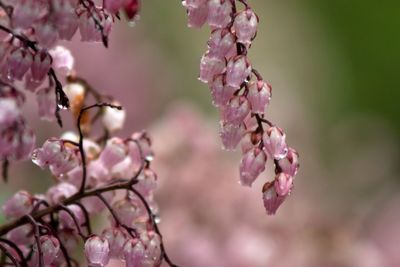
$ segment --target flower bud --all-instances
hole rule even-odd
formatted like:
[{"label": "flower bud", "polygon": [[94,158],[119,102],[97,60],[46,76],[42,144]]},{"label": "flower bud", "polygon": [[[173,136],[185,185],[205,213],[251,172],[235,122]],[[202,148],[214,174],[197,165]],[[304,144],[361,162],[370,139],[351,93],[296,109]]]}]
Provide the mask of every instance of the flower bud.
[{"label": "flower bud", "polygon": [[246,79],[251,73],[251,66],[246,56],[242,55],[240,55],[230,59],[227,64],[226,71],[226,81],[228,85],[237,89],[239,88]]},{"label": "flower bud", "polygon": [[288,150],[286,142],[286,136],[284,132],[279,127],[273,126],[268,129],[264,134],[263,138],[264,146],[265,149],[271,157],[278,160],[283,158],[286,157]]},{"label": "flower bud", "polygon": [[102,236],[102,237],[108,241],[110,249],[110,257],[113,258],[119,259],[123,258],[123,250],[127,237],[126,235],[121,228],[115,227],[111,228],[108,228],[103,231]]},{"label": "flower bud", "polygon": [[43,261],[45,266],[49,266],[56,258],[57,257],[60,250],[60,244],[58,239],[53,236],[47,235],[45,235],[40,237],[40,242],[43,255]]},{"label": "flower bud", "polygon": [[33,57],[29,50],[22,48],[16,48],[15,50],[11,51],[11,52],[7,60],[8,68],[8,74],[11,78],[12,79],[22,80],[23,77],[28,70],[31,66],[33,59]]},{"label": "flower bud", "polygon": [[52,7],[54,16],[53,17],[53,21],[57,29],[60,39],[65,40],[71,40],[73,36],[76,32],[78,28],[78,17],[75,11],[77,6],[77,1],[65,0],[52,0]]},{"label": "flower bud", "polygon": [[240,182],[242,185],[251,187],[252,184],[259,175],[260,174],[265,170],[265,166],[267,158],[265,154],[262,150],[258,148],[254,148],[245,154],[242,159],[240,166]]},{"label": "flower bud", "polygon": [[49,188],[49,189],[46,194],[46,196],[51,204],[58,204],[63,200],[74,195],[78,191],[76,187],[74,185],[64,182],[63,182]]},{"label": "flower bud", "polygon": [[268,215],[274,215],[278,209],[285,199],[287,197],[283,196],[279,196],[275,190],[274,184],[270,182],[267,182],[264,186],[262,192],[263,190],[263,198],[264,206]]},{"label": "flower bud", "polygon": [[212,27],[221,28],[225,28],[231,21],[232,6],[232,2],[229,0],[209,0],[208,3],[208,16],[207,20],[209,25]]},{"label": "flower bud", "polygon": [[74,59],[70,51],[66,48],[62,46],[56,46],[56,47],[50,50],[49,52],[52,57],[53,61],[53,67],[58,71],[65,75],[69,73],[73,70],[74,66]]},{"label": "flower bud", "polygon": [[13,217],[15,218],[20,217],[27,214],[32,210],[33,204],[33,198],[31,194],[26,191],[18,191],[9,199],[4,203],[2,207],[4,215],[7,217]]},{"label": "flower bud", "polygon": [[[72,216],[67,211],[63,210],[62,209],[59,213],[59,220],[61,225],[65,228],[69,229],[78,230],[74,220]],[[82,210],[78,205],[72,204],[66,207],[74,216],[80,228],[83,225],[85,221],[85,217],[84,214]]]},{"label": "flower bud", "polygon": [[235,48],[235,36],[227,29],[216,29],[212,31],[210,38],[208,42],[209,50],[209,54],[217,57],[224,58],[231,50]]},{"label": "flower bud", "polygon": [[210,86],[213,99],[213,104],[218,107],[226,105],[229,101],[234,95],[236,89],[230,86],[226,85],[225,80],[225,76],[222,74],[215,76]]},{"label": "flower bud", "polygon": [[297,151],[292,148],[289,148],[286,157],[283,158],[278,161],[278,165],[281,171],[293,177],[296,175],[299,168],[299,156],[297,152]]},{"label": "flower bud", "polygon": [[7,239],[13,242],[18,245],[23,245],[30,244],[33,239],[33,234],[32,227],[30,224],[26,224],[19,227],[13,229],[7,233]]},{"label": "flower bud", "polygon": [[212,82],[215,76],[224,72],[226,64],[225,59],[222,59],[208,54],[204,54],[201,60],[199,80],[203,82],[203,83],[207,83]]},{"label": "flower bud", "polygon": [[251,9],[247,8],[247,9],[238,13],[235,18],[234,21],[233,25],[234,31],[238,39],[238,41],[246,45],[249,45],[256,35],[258,22],[258,18],[257,16]]},{"label": "flower bud", "polygon": [[[109,107],[105,107],[104,110],[104,114],[103,112],[102,119],[103,123],[107,130],[111,132],[111,133],[116,131],[122,129],[123,126],[125,121],[126,115],[126,111],[122,109],[118,109]],[[116,102],[112,104],[119,106],[118,105],[120,104]]]},{"label": "flower bud", "polygon": [[246,97],[242,96],[235,96],[235,97],[231,99],[227,106],[223,107],[222,110],[222,115],[223,121],[229,123],[233,125],[240,125],[244,120],[249,113],[250,112],[250,108],[249,103]]},{"label": "flower bud", "polygon": [[104,149],[101,153],[99,158],[105,168],[110,169],[115,165],[123,160],[127,155],[127,148],[124,143],[120,138],[115,137],[113,138],[108,140],[106,145]]},{"label": "flower bud", "polygon": [[225,123],[221,126],[220,135],[224,149],[229,150],[234,150],[242,138],[245,133],[245,129],[243,123],[238,126],[226,123]]},{"label": "flower bud", "polygon": [[272,88],[266,83],[262,81],[260,81],[254,82],[254,81],[249,84],[249,89],[247,97],[250,103],[251,107],[251,109],[253,113],[264,114],[266,106],[269,104],[271,98],[271,94]]},{"label": "flower bud", "polygon": [[110,251],[109,244],[107,240],[107,239],[99,237],[100,236],[91,236],[93,237],[88,238],[86,242],[85,243],[85,254],[86,258],[88,261],[90,266],[106,266],[108,263],[110,259],[110,254],[109,256]]},{"label": "flower bud", "polygon": [[102,3],[104,3],[104,7],[111,13],[117,13],[127,2],[127,0],[106,0]]},{"label": "flower bud", "polygon": [[274,186],[275,186],[275,190],[279,196],[287,196],[290,192],[292,188],[293,184],[293,180],[292,176],[289,175],[284,173],[278,173],[275,179]]},{"label": "flower bud", "polygon": [[52,61],[50,56],[47,52],[43,50],[38,52],[34,55],[33,60],[31,67],[31,72],[33,80],[38,81],[43,81],[43,80],[46,76],[51,66]]},{"label": "flower bud", "polygon": [[204,4],[197,7],[195,7],[187,6],[188,22],[188,27],[197,28],[201,28],[207,20],[208,12],[208,8],[207,4]]}]

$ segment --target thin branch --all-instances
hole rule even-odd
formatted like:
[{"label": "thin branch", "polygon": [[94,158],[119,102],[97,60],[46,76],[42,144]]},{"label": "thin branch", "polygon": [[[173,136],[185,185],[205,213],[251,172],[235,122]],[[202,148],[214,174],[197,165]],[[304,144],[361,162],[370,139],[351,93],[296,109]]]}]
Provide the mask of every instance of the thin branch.
[{"label": "thin branch", "polygon": [[10,259],[15,266],[20,266],[20,265],[15,257],[1,244],[0,245],[0,250],[4,252],[3,253],[7,256],[6,257]]},{"label": "thin branch", "polygon": [[81,128],[81,122],[84,112],[93,108],[111,107],[120,110],[123,108],[120,106],[118,106],[107,103],[98,103],[82,108],[80,111],[77,122],[77,126],[79,133],[79,149],[81,157],[82,163],[82,179],[80,188],[78,193],[83,193],[85,189],[86,183],[87,174],[86,163],[86,159],[85,152],[83,146],[83,138],[84,138],[82,129]]},{"label": "thin branch", "polygon": [[7,183],[8,181],[8,176],[9,162],[7,158],[3,160],[2,169],[2,177],[4,182]]}]

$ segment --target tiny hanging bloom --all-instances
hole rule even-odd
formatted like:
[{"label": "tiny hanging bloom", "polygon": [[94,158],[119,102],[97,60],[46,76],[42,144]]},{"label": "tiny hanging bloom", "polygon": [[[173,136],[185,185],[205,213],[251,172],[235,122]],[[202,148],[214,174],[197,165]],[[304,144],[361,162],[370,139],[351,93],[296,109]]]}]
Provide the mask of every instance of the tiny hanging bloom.
[{"label": "tiny hanging bloom", "polygon": [[142,266],[145,255],[145,248],[141,242],[137,239],[136,238],[132,238],[127,240],[124,246],[123,251],[124,255],[124,259],[126,263],[126,267],[131,267]]},{"label": "tiny hanging bloom", "polygon": [[[188,20],[188,27],[197,28],[201,28],[207,20],[208,14],[208,8],[207,4],[202,4],[197,7],[189,6],[185,7],[187,8]],[[184,4],[185,6],[185,1]]]},{"label": "tiny hanging bloom", "polygon": [[283,158],[286,157],[288,150],[286,142],[286,136],[282,129],[278,128],[280,127],[273,126],[268,129],[265,132],[263,136],[264,147],[265,149],[271,157],[278,160]]},{"label": "tiny hanging bloom", "polygon": [[73,195],[78,192],[77,188],[74,185],[64,182],[57,184],[49,188],[46,194],[47,199],[48,199],[51,204],[57,204],[64,200],[65,199],[72,196]]},{"label": "tiny hanging bloom", "polygon": [[228,62],[226,70],[226,81],[228,85],[237,89],[239,89],[242,84],[247,78],[251,73],[251,66],[249,61],[245,55],[240,55],[230,59]]},{"label": "tiny hanging bloom", "polygon": [[150,169],[145,169],[142,173],[138,178],[138,183],[134,186],[142,195],[147,196],[148,196],[156,189],[157,185],[157,176],[155,172]]},{"label": "tiny hanging bloom", "polygon": [[222,115],[223,121],[234,125],[240,125],[244,120],[249,113],[250,111],[250,106],[248,101],[246,97],[242,96],[235,96],[235,97],[231,99],[228,105],[222,108]]},{"label": "tiny hanging bloom", "polygon": [[260,142],[262,138],[262,137],[261,133],[255,132],[249,132],[244,135],[244,136],[241,143],[241,149],[243,154],[244,154],[255,148]]},{"label": "tiny hanging bloom", "polygon": [[59,36],[57,30],[57,28],[50,22],[46,20],[35,24],[34,28],[35,32],[35,36],[38,43],[43,47],[47,48],[51,48],[58,40]]},{"label": "tiny hanging bloom", "polygon": [[123,251],[124,245],[127,239],[127,235],[125,233],[121,228],[117,227],[112,227],[114,228],[108,228],[103,231],[102,236],[102,237],[108,241],[110,249],[110,257],[113,258],[119,259],[123,258]]},{"label": "tiny hanging bloom", "polygon": [[[122,109],[118,109],[109,107],[105,107],[104,110],[104,114],[103,112],[102,119],[103,123],[108,131],[112,132],[111,133],[116,131],[122,129],[123,126],[125,121],[126,115],[126,111]],[[119,106],[119,102],[114,102],[113,105]]]},{"label": "tiny hanging bloom", "polygon": [[16,193],[9,199],[4,203],[2,207],[3,213],[6,217],[15,218],[20,217],[27,214],[32,210],[33,204],[33,196],[29,193],[26,191],[19,191]]},{"label": "tiny hanging bloom", "polygon": [[140,0],[127,0],[126,2],[125,0],[124,11],[124,12],[128,19],[131,20],[135,19],[141,8]]},{"label": "tiny hanging bloom", "polygon": [[22,80],[23,77],[28,70],[30,68],[33,61],[33,57],[29,50],[22,48],[17,48],[12,51],[11,52],[7,60],[8,70],[8,74],[11,78],[12,79]]},{"label": "tiny hanging bloom", "polygon": [[225,75],[221,74],[216,76],[215,77],[210,85],[213,99],[213,104],[218,107],[220,107],[226,105],[229,101],[233,97],[236,90],[236,89],[230,86],[226,85],[225,79]]},{"label": "tiny hanging bloom", "polygon": [[225,69],[226,63],[225,59],[222,59],[208,54],[204,54],[201,60],[199,80],[203,82],[204,83],[208,83],[212,81],[216,75],[223,73]]},{"label": "tiny hanging bloom", "polygon": [[278,161],[278,165],[281,171],[293,177],[297,174],[299,167],[299,156],[297,152],[297,151],[292,148],[289,148],[286,157],[283,158]]},{"label": "tiny hanging bloom", "polygon": [[114,207],[115,212],[122,223],[132,227],[140,227],[146,223],[148,219],[148,214],[147,216],[146,210],[143,204],[140,200],[136,198],[130,199],[122,199],[113,204],[113,209]]},{"label": "tiny hanging bloom", "polygon": [[227,29],[216,29],[212,31],[210,38],[208,42],[209,52],[210,55],[218,57],[223,58],[233,49],[235,49],[235,36]]},{"label": "tiny hanging bloom", "polygon": [[123,141],[119,138],[115,137],[108,140],[106,145],[104,149],[101,153],[99,158],[102,163],[105,167],[105,168],[110,169],[115,165],[123,160],[127,155],[127,148]]},{"label": "tiny hanging bloom", "polygon": [[257,177],[265,170],[265,166],[267,158],[266,154],[260,149],[258,148],[253,148],[255,149],[251,150],[244,155],[241,162],[240,167],[240,182],[242,185],[251,187],[251,186]]},{"label": "tiny hanging bloom", "polygon": [[268,182],[263,186],[263,198],[264,206],[268,215],[273,215],[275,214],[277,210],[284,201],[285,200],[285,196],[279,196],[275,190],[274,183]]},{"label": "tiny hanging bloom", "polygon": [[[59,221],[65,230],[66,229],[78,230],[74,220],[70,213],[62,209],[59,213]],[[85,220],[84,214],[80,206],[73,204],[67,206],[66,207],[74,216],[80,228],[83,224],[84,224]]]},{"label": "tiny hanging bloom", "polygon": [[49,235],[43,235],[45,236],[41,236],[39,240],[40,240],[41,247],[43,254],[43,261],[45,266],[48,266],[52,264],[55,260],[59,253],[60,249],[60,244],[58,239],[53,236]]},{"label": "tiny hanging bloom", "polygon": [[243,124],[243,123],[238,126],[227,123],[223,123],[221,126],[220,135],[223,144],[223,148],[227,150],[234,150],[237,146],[244,135],[246,130]]},{"label": "tiny hanging bloom", "polygon": [[236,16],[234,20],[233,27],[235,33],[238,39],[238,41],[246,45],[249,45],[256,35],[258,23],[258,18],[256,14],[249,8],[246,9],[246,10],[239,12]]},{"label": "tiny hanging bloom", "polygon": [[63,40],[71,40],[78,28],[78,17],[76,12],[77,2],[79,1],[69,0],[52,0],[52,5],[53,13],[52,20],[56,27],[59,37]]},{"label": "tiny hanging bloom", "polygon": [[13,242],[18,245],[25,245],[30,243],[33,239],[33,230],[31,225],[27,224],[26,224],[19,227],[13,229],[7,233],[7,239]]},{"label": "tiny hanging bloom", "polygon": [[66,48],[62,46],[57,46],[48,52],[51,54],[53,61],[53,67],[58,71],[65,75],[70,73],[73,70],[74,66],[74,59],[71,52]]},{"label": "tiny hanging bloom", "polygon": [[259,114],[263,114],[265,111],[266,106],[269,104],[271,97],[272,93],[272,89],[270,85],[269,85],[263,81],[258,81],[256,82],[254,81],[249,83],[249,89],[247,97],[250,103],[252,112],[255,113]]},{"label": "tiny hanging bloom", "polygon": [[35,81],[42,81],[46,76],[51,66],[52,61],[50,56],[47,51],[41,50],[35,54],[31,67],[31,71],[32,77]]},{"label": "tiny hanging bloom", "polygon": [[207,17],[208,24],[212,27],[221,28],[225,28],[231,21],[231,16],[233,8],[232,3],[230,0],[209,0],[208,3],[208,19]]},{"label": "tiny hanging bloom", "polygon": [[287,174],[283,173],[278,173],[275,179],[275,180],[274,184],[276,193],[280,196],[287,196],[290,192],[292,188],[293,184],[293,177]]},{"label": "tiny hanging bloom", "polygon": [[107,240],[107,239],[99,237],[94,235],[87,239],[85,243],[85,254],[86,258],[88,261],[90,266],[102,267],[107,265],[110,259],[110,254],[109,256],[110,251],[109,244]]}]

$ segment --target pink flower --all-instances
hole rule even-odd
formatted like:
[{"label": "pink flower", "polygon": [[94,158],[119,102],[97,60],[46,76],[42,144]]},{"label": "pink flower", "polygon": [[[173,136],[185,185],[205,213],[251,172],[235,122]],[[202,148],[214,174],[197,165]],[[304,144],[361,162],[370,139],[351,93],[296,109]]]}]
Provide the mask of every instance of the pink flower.
[{"label": "pink flower", "polygon": [[234,30],[239,42],[240,42],[246,45],[249,45],[256,35],[258,22],[258,18],[256,14],[252,11],[253,10],[249,8],[245,10],[240,12],[236,15],[233,25]]},{"label": "pink flower", "polygon": [[208,42],[209,49],[209,53],[210,55],[218,57],[223,58],[233,49],[235,49],[235,36],[227,29],[216,29],[212,31],[210,38]]},{"label": "pink flower", "polygon": [[59,37],[64,40],[71,40],[73,36],[76,32],[78,28],[78,17],[76,13],[76,1],[72,0],[52,0],[52,4],[53,14],[52,19],[57,29]]},{"label": "pink flower", "polygon": [[29,0],[21,1],[15,6],[12,17],[14,26],[22,28],[29,28],[34,22],[38,20],[45,15],[48,11],[48,3],[41,1]]},{"label": "pink flower", "polygon": [[150,169],[145,169],[138,178],[138,183],[134,186],[139,192],[145,196],[149,195],[156,189],[157,185],[157,176],[155,172]]},{"label": "pink flower", "polygon": [[231,21],[232,6],[232,2],[229,0],[209,0],[208,3],[208,16],[207,20],[209,25],[213,27],[220,28],[225,28]]},{"label": "pink flower", "polygon": [[93,236],[89,238],[88,238],[86,242],[85,243],[85,254],[86,258],[88,261],[90,266],[106,266],[108,263],[110,259],[110,254],[109,256],[110,251],[109,244],[107,240],[107,239],[99,237],[100,236]]},{"label": "pink flower", "polygon": [[114,228],[108,228],[103,231],[102,236],[102,237],[108,241],[110,249],[110,254],[109,254],[111,258],[115,258],[119,259],[123,257],[123,250],[125,242],[126,242],[127,236],[123,230],[121,228],[117,227],[112,227]]},{"label": "pink flower", "polygon": [[223,145],[224,149],[229,150],[234,150],[239,143],[245,133],[245,129],[243,123],[238,126],[227,123],[223,123],[221,127],[220,135]]},{"label": "pink flower", "polygon": [[2,207],[3,213],[6,217],[20,217],[27,214],[32,210],[33,204],[33,198],[31,194],[26,191],[19,191],[16,193],[9,199],[4,203]]},{"label": "pink flower", "polygon": [[258,148],[254,148],[245,154],[242,159],[240,166],[240,181],[242,185],[251,187],[252,184],[259,175],[260,174],[265,170],[265,166],[267,158],[266,154],[260,149]]},{"label": "pink flower", "polygon": [[221,74],[216,76],[215,77],[210,85],[213,99],[213,104],[218,107],[225,106],[234,95],[236,89],[230,86],[226,85],[225,80],[225,75]]},{"label": "pink flower", "polygon": [[299,155],[296,150],[292,149],[294,148],[289,148],[286,157],[283,158],[278,161],[278,165],[281,171],[293,177],[296,175],[299,168]]},{"label": "pink flower", "polygon": [[22,48],[17,48],[12,51],[11,52],[7,60],[8,68],[8,73],[12,80],[13,79],[22,80],[23,77],[28,70],[30,68],[33,61],[33,57],[29,50]]},{"label": "pink flower", "polygon": [[266,130],[263,136],[264,147],[265,149],[271,157],[278,160],[283,158],[286,157],[288,150],[286,142],[286,136],[284,132],[279,127],[273,126],[274,127],[270,127],[267,131]]},{"label": "pink flower", "polygon": [[235,97],[231,99],[227,106],[223,107],[222,110],[222,115],[223,121],[234,125],[240,125],[244,120],[249,113],[250,111],[250,106],[248,101],[246,97],[242,96],[235,96]]},{"label": "pink flower", "polygon": [[53,236],[48,235],[44,235],[40,237],[40,241],[41,247],[43,254],[43,258],[44,264],[45,266],[49,266],[56,258],[57,257],[60,250],[60,244],[58,240],[58,239]]},{"label": "pink flower", "polygon": [[274,184],[270,182],[268,182],[264,185],[263,190],[263,198],[264,206],[266,210],[268,215],[274,215],[278,209],[285,199],[287,197],[283,196],[279,196],[275,190]]},{"label": "pink flower", "polygon": [[278,173],[275,179],[274,186],[275,186],[275,190],[279,196],[287,196],[290,192],[292,188],[293,184],[293,177],[287,174],[283,173]]},{"label": "pink flower", "polygon": [[208,83],[212,81],[216,75],[223,73],[225,69],[226,63],[225,59],[222,59],[208,54],[204,54],[201,60],[199,80],[205,83]]},{"label": "pink flower", "polygon": [[64,47],[62,46],[57,46],[48,52],[51,54],[53,61],[53,67],[60,72],[64,74],[68,74],[69,73],[73,70],[74,66],[74,59],[70,51]]},{"label": "pink flower", "polygon": [[126,262],[126,267],[147,266],[155,266],[161,254],[160,246],[161,242],[160,238],[157,234],[152,231],[146,231],[141,233],[139,238],[130,239],[126,242],[123,250],[124,252],[124,258]]},{"label": "pink flower", "polygon": [[73,195],[78,192],[77,188],[73,185],[65,182],[63,182],[49,188],[49,189],[46,194],[47,199],[48,199],[51,204],[58,204],[65,199],[72,196]]},{"label": "pink flower", "polygon": [[249,89],[247,97],[250,103],[252,112],[254,113],[263,114],[265,111],[266,106],[269,104],[271,97],[272,93],[272,89],[270,85],[269,85],[263,81],[259,81],[255,82],[254,81],[249,83]]},{"label": "pink flower", "polygon": [[127,155],[127,148],[124,142],[119,138],[115,137],[109,140],[108,140],[106,145],[104,149],[101,153],[99,159],[106,169],[110,169],[115,165],[123,160]]},{"label": "pink flower", "polygon": [[42,51],[37,52],[34,57],[33,60],[31,67],[31,71],[32,77],[35,81],[42,81],[46,76],[51,66],[52,60],[50,56],[47,51],[42,50]]},{"label": "pink flower", "polygon": [[188,27],[199,28],[201,28],[207,20],[208,13],[208,9],[207,4],[203,4],[197,7],[187,6],[188,22]]},{"label": "pink flower", "polygon": [[228,62],[226,70],[226,81],[228,85],[237,89],[240,88],[241,85],[247,78],[251,73],[251,66],[249,61],[246,56],[242,55],[240,55],[230,59]]},{"label": "pink flower", "polygon": [[17,119],[21,116],[20,110],[17,105],[17,102],[12,98],[0,98],[0,125],[1,125],[3,129],[9,127],[15,123]]},{"label": "pink flower", "polygon": [[[59,221],[63,227],[69,229],[78,230],[73,218],[67,211],[63,210],[62,209],[59,213]],[[80,228],[82,226],[85,221],[85,217],[83,211],[78,205],[72,204],[65,207],[74,215],[74,216]]]},{"label": "pink flower", "polygon": [[32,226],[28,224],[26,224],[16,228],[7,233],[7,239],[13,242],[18,245],[25,245],[31,243],[33,236]]},{"label": "pink flower", "polygon": [[138,227],[144,224],[148,219],[147,213],[145,208],[143,204],[140,200],[136,198],[130,199],[122,199],[113,204],[113,207],[121,223],[125,224],[132,227]]},{"label": "pink flower", "polygon": [[34,28],[35,30],[35,36],[38,43],[43,47],[47,48],[51,48],[58,40],[59,36],[56,27],[50,22],[46,20],[35,24]]}]

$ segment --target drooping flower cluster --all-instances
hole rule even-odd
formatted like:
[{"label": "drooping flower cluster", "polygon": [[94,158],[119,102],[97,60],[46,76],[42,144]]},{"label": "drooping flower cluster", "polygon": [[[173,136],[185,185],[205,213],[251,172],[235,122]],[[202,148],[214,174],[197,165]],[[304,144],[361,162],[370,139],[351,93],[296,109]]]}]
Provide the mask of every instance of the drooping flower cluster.
[{"label": "drooping flower cluster", "polygon": [[6,117],[5,121],[0,121],[0,143],[7,143],[0,150],[0,159],[3,163],[5,170],[9,161],[26,159],[32,151],[34,140],[34,134],[26,124],[22,115],[18,115],[23,102],[24,96],[23,90],[14,89],[22,84],[22,89],[36,93],[39,115],[43,119],[50,121],[57,119],[60,125],[59,109],[69,108],[69,101],[63,90],[59,75],[69,74],[73,71],[74,59],[68,50],[56,45],[59,40],[70,40],[79,31],[82,42],[102,42],[106,47],[113,22],[119,16],[119,12],[123,12],[129,20],[134,19],[139,9],[139,0],[103,1],[103,6],[97,6],[93,0],[1,0],[0,5],[0,34],[0,119]]},{"label": "drooping flower cluster", "polygon": [[[50,138],[40,147],[35,149],[32,154],[32,161],[41,168],[48,168],[57,183],[51,187],[42,195],[33,195],[26,191],[17,191],[2,207],[3,213],[8,219],[25,220],[9,229],[0,228],[0,237],[5,233],[9,244],[14,244],[7,248],[17,262],[29,261],[29,266],[59,266],[65,263],[69,264],[73,261],[72,256],[79,242],[79,238],[83,241],[86,258],[90,266],[106,266],[110,259],[123,260],[127,266],[158,266],[166,256],[165,251],[162,247],[162,240],[156,224],[158,209],[153,197],[153,192],[157,185],[157,176],[150,166],[153,156],[150,139],[145,132],[137,132],[125,139],[107,136],[122,127],[126,113],[118,106],[110,104],[97,104],[89,107],[80,107],[77,115],[79,136],[69,131],[59,138]],[[93,108],[99,108],[102,124],[107,133],[106,137],[94,138],[88,128],[94,121],[90,120],[89,110]],[[80,78],[70,78],[72,82],[65,86],[74,108],[81,97],[79,93],[88,90]],[[108,209],[109,226],[96,235],[92,232],[90,220],[92,216],[103,212]]]},{"label": "drooping flower cluster", "polygon": [[[293,186],[293,181],[299,167],[298,153],[286,144],[286,136],[282,129],[276,126],[264,117],[272,95],[272,88],[252,65],[247,55],[247,51],[251,46],[253,40],[256,36],[259,19],[246,0],[184,0],[183,4],[187,10],[189,27],[201,27],[207,23],[212,29],[210,38],[208,42],[208,49],[201,59],[199,80],[205,83],[209,86],[212,95],[213,103],[219,110],[221,115],[221,129],[220,136],[225,149],[234,150],[241,142],[241,148],[243,155],[240,165],[240,182],[245,186],[250,186],[264,170],[268,158],[274,161],[276,176],[273,182],[267,182],[263,188],[263,196],[264,204],[268,214],[274,214],[278,208],[290,193]],[[238,9],[236,3],[241,3],[244,7],[243,11]]]}]

